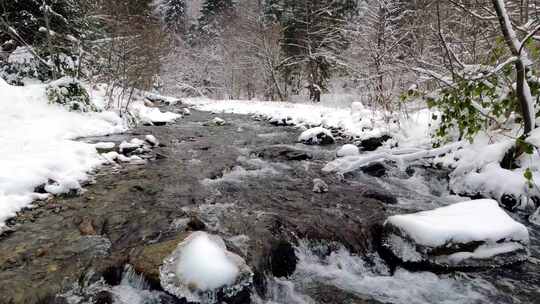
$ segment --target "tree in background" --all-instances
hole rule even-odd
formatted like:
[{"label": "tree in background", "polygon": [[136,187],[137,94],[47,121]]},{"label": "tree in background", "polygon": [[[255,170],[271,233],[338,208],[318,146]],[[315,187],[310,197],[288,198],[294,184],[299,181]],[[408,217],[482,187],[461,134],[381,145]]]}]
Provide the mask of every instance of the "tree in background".
[{"label": "tree in background", "polygon": [[406,63],[410,50],[409,45],[414,45],[411,34],[411,29],[404,25],[410,11],[405,6],[404,1],[376,0],[365,1],[358,15],[351,19],[347,27],[351,43],[345,56],[350,64],[350,75],[362,80],[363,90],[369,93],[370,97],[368,101],[371,105],[379,107],[388,113],[392,113],[396,107],[395,99],[407,86],[408,67]]},{"label": "tree in background", "polygon": [[186,5],[185,0],[155,0],[153,3],[156,12],[161,19],[163,24],[167,30],[173,33],[182,33],[187,30],[186,17]]},{"label": "tree in background", "polygon": [[349,43],[344,31],[348,19],[356,13],[356,1],[345,0],[339,1],[317,0],[303,0],[299,1],[287,0],[279,1],[269,1],[265,10],[266,15],[280,23],[283,29],[282,50],[285,58],[280,67],[281,71],[287,80],[288,90],[297,95],[306,82],[312,96],[315,91],[326,90],[328,81],[334,71],[346,66],[345,61],[340,56],[344,50],[348,47]]},{"label": "tree in background", "polygon": [[200,14],[201,14],[198,20],[199,24],[199,29],[204,33],[212,36],[217,34],[219,27],[217,23],[223,22],[225,17],[230,17],[233,15],[235,6],[235,1],[231,0],[204,0],[201,7]]},{"label": "tree in background", "polygon": [[[22,0],[18,1],[2,1],[0,5],[0,44],[5,58],[18,47],[26,47],[25,52],[31,53],[35,60],[33,64],[35,68],[26,72],[37,75],[22,75],[25,76],[36,76],[41,79],[54,78],[67,74],[74,75],[80,70],[79,61],[81,41],[91,36],[94,24],[91,19],[86,17],[88,12],[85,0]],[[4,63],[4,70],[11,68]]]}]

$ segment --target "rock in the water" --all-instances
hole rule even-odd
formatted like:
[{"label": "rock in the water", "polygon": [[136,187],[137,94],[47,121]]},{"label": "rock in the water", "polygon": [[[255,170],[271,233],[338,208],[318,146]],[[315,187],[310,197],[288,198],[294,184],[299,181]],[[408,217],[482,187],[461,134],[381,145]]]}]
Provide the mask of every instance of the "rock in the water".
[{"label": "rock in the water", "polygon": [[359,155],[359,148],[356,146],[352,144],[347,144],[343,146],[336,152],[337,157],[355,156]]},{"label": "rock in the water", "polygon": [[157,140],[155,136],[149,134],[145,136],[145,141],[149,143],[151,146],[155,147],[159,145],[159,141]]},{"label": "rock in the water", "polygon": [[329,191],[329,187],[328,186],[322,179],[317,178],[313,180],[313,192],[318,193],[325,193]]},{"label": "rock in the water", "polygon": [[272,273],[275,277],[287,277],[291,275],[295,272],[298,260],[296,256],[295,249],[289,242],[281,241],[272,247],[270,255],[270,265]]},{"label": "rock in the water", "polygon": [[145,142],[137,138],[134,138],[128,142],[127,141],[123,141],[119,146],[119,152],[127,155],[128,154],[136,152],[138,149],[143,147]]},{"label": "rock in the water", "polygon": [[183,108],[182,111],[183,114],[187,116],[187,115],[191,115],[191,113],[190,109],[186,108]]},{"label": "rock in the water", "polygon": [[152,121],[152,125],[157,126],[164,126],[168,123],[165,121]]},{"label": "rock in the water", "polygon": [[288,161],[298,161],[312,159],[313,157],[310,152],[298,149],[291,146],[283,145],[276,145],[274,146],[264,147],[256,150],[251,153],[258,157],[268,159]]},{"label": "rock in the water", "polygon": [[210,122],[211,125],[218,126],[222,126],[226,124],[226,121],[218,117],[214,117],[216,118],[213,118]]},{"label": "rock in the water", "polygon": [[535,225],[540,226],[540,207],[538,207],[538,208],[529,218],[529,222]]},{"label": "rock in the water", "polygon": [[315,127],[305,131],[299,136],[298,141],[308,145],[329,145],[335,143],[335,140],[332,134],[329,130],[322,127]]},{"label": "rock in the water", "polygon": [[360,145],[364,151],[373,151],[380,147],[387,141],[392,138],[391,136],[387,135],[381,135],[383,136],[370,138],[361,141]]},{"label": "rock in the water", "polygon": [[382,189],[376,189],[378,190],[370,189],[369,189],[362,193],[363,197],[375,199],[383,203],[387,204],[394,205],[398,203],[398,201],[396,197],[390,193]]},{"label": "rock in the water", "polygon": [[405,215],[398,215],[389,217],[384,226],[383,246],[390,250],[394,255],[404,262],[424,264],[437,267],[463,268],[472,267],[491,267],[511,264],[525,260],[528,256],[529,235],[526,227],[515,221],[499,207],[497,201],[484,199],[463,202],[440,208],[434,210]]},{"label": "rock in the water", "polygon": [[519,205],[520,201],[514,195],[510,194],[503,194],[501,197],[500,202],[501,200],[501,205],[506,209],[511,211],[513,210]]},{"label": "rock in the water", "polygon": [[224,242],[220,237],[208,234],[205,232],[199,231],[193,233],[180,244],[173,253],[164,260],[160,272],[160,282],[164,290],[180,298],[191,302],[208,303],[236,303],[236,297],[245,297],[253,283],[253,273],[242,258],[236,254],[228,251]]},{"label": "rock in the water", "polygon": [[275,117],[272,117],[269,121],[270,124],[277,126],[285,126],[294,125],[294,124],[291,117],[283,117],[279,118]]},{"label": "rock in the water", "polygon": [[154,94],[152,93],[145,96],[146,100],[147,100],[155,104],[156,103],[162,103],[170,105],[181,104],[181,100],[177,98],[173,97],[158,95],[160,94]]},{"label": "rock in the water", "polygon": [[99,153],[101,154],[111,152],[115,150],[115,148],[116,144],[112,142],[97,142],[99,143],[95,143],[94,146],[98,152]]},{"label": "rock in the water", "polygon": [[371,163],[360,168],[360,170],[364,173],[374,177],[381,177],[385,175],[386,173],[386,168],[383,164],[379,162],[374,162],[376,163]]},{"label": "rock in the water", "polygon": [[173,239],[144,246],[145,247],[137,248],[131,255],[129,261],[137,272],[143,274],[146,279],[153,285],[159,286],[160,282],[160,267],[162,264],[164,259],[173,252],[180,242],[182,242],[187,236],[185,233],[181,233]]},{"label": "rock in the water", "polygon": [[82,236],[83,235],[97,235],[97,233],[94,227],[94,225],[91,219],[87,217],[86,217],[82,219],[79,225],[79,230]]}]

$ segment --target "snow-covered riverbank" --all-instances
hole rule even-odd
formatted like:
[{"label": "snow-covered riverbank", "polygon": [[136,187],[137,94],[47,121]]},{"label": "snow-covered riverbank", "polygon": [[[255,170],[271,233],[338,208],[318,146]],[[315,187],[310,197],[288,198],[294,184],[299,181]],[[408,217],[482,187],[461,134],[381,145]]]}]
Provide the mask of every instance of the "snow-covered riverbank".
[{"label": "snow-covered riverbank", "polygon": [[[78,137],[98,136],[126,131],[129,125],[114,111],[105,111],[105,93],[101,90],[89,90],[91,101],[101,112],[71,112],[61,105],[49,104],[46,94],[46,84],[37,84],[20,87],[10,86],[0,79],[0,225],[0,232],[5,225],[5,221],[23,208],[31,206],[31,202],[36,199],[42,199],[51,194],[57,194],[81,190],[81,183],[90,179],[90,172],[108,161],[99,155],[94,145],[77,141]],[[171,120],[180,116],[172,113],[167,114],[161,113],[158,109],[145,107],[142,102],[135,102],[133,108],[145,118],[150,119],[157,115],[161,119]]]}]

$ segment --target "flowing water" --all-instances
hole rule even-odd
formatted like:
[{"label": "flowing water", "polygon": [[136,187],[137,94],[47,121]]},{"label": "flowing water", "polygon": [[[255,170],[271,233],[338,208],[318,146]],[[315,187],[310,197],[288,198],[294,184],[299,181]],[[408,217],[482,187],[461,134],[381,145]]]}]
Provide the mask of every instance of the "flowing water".
[{"label": "flowing water", "polygon": [[[344,224],[336,222],[365,215],[367,220],[372,209],[381,204],[368,201],[356,206],[356,189],[381,189],[397,198],[397,205],[384,205],[384,212],[372,216],[421,211],[446,205],[465,199],[449,193],[446,173],[419,162],[402,167],[384,163],[386,174],[378,178],[361,172],[339,176],[322,176],[329,184],[331,193],[314,196],[310,180],[322,175],[321,168],[334,157],[335,146],[326,148],[296,144],[297,129],[289,127],[274,127],[262,122],[254,122],[250,117],[235,115],[219,115],[229,123],[225,128],[204,126],[214,115],[194,111],[194,115],[164,129],[146,128],[124,136],[135,136],[151,132],[168,146],[159,153],[165,153],[166,160],[157,161],[142,168],[122,170],[114,176],[106,175],[88,190],[87,196],[98,196],[91,201],[99,201],[96,208],[109,203],[100,216],[108,218],[103,226],[113,253],[125,247],[128,252],[142,242],[151,243],[169,233],[187,225],[186,214],[196,214],[206,225],[207,229],[219,234],[246,256],[254,243],[267,237],[266,222],[279,216],[281,221],[294,223],[291,227],[307,227],[303,230],[309,236],[313,229],[327,241],[316,241],[300,238],[294,248],[298,262],[293,275],[278,278],[267,275],[264,296],[253,293],[251,302],[263,304],[345,303],[446,304],[540,303],[540,229],[528,223],[525,215],[515,214],[511,216],[528,226],[531,236],[531,257],[526,263],[509,267],[470,272],[435,273],[424,271],[413,271],[387,264],[375,250],[359,255],[347,241],[356,240]],[[118,282],[103,279],[95,280],[91,271],[71,282],[60,295],[70,304],[98,303],[136,304],[181,303],[157,288],[126,263]],[[4,244],[25,242],[25,232],[34,235],[52,225],[43,217],[14,233]],[[311,159],[291,160],[270,149],[258,151],[261,146],[279,150],[310,154]],[[8,277],[25,277],[35,269],[20,263],[21,273],[7,267]],[[94,205],[83,198],[66,201],[76,210],[80,199],[86,204],[73,212],[85,212]],[[134,196],[131,191],[110,198],[111,193],[134,185],[144,189]],[[316,231],[320,218],[330,231]],[[134,222],[118,217],[135,217]],[[284,231],[295,236],[299,231]],[[96,303],[101,295],[108,298]],[[328,241],[329,236],[336,235],[334,240]]]}]

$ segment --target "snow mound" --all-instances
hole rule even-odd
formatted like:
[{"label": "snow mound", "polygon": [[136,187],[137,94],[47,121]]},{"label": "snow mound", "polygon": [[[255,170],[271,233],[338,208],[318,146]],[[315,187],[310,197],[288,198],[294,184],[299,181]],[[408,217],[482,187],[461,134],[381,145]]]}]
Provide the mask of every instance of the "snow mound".
[{"label": "snow mound", "polygon": [[515,221],[499,207],[496,201],[487,199],[462,202],[432,210],[411,214],[390,216],[385,223],[385,238],[384,245],[403,261],[410,262],[427,262],[438,265],[447,266],[477,266],[506,264],[520,261],[526,258],[528,253],[529,235],[527,228],[523,225]]},{"label": "snow mound", "polygon": [[358,156],[359,154],[359,148],[356,146],[352,144],[347,144],[343,146],[336,152],[336,155],[339,157],[354,156]]},{"label": "snow mound", "polygon": [[315,127],[305,131],[299,136],[298,141],[309,145],[314,145],[318,144],[323,145],[333,144],[335,142],[334,138],[329,130],[322,127]]},{"label": "snow mound", "polygon": [[218,303],[218,293],[222,292],[225,297],[232,297],[252,284],[252,272],[241,257],[227,250],[224,242],[220,237],[199,231],[193,233],[178,245],[177,249],[166,259],[160,270],[160,276],[161,284],[166,291],[180,298],[184,298],[188,301],[207,303]]}]

